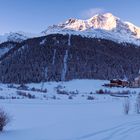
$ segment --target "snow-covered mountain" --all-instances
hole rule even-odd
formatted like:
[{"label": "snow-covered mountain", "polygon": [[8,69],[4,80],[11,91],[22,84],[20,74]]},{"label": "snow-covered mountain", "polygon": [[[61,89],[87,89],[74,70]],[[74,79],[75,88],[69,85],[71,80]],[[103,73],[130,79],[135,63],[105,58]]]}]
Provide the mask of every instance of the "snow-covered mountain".
[{"label": "snow-covered mountain", "polygon": [[55,25],[48,27],[49,28],[41,33],[45,34],[45,35],[58,33],[63,34],[72,34],[81,35],[86,37],[97,38],[102,38],[112,40],[116,42],[122,43],[125,42],[132,43],[138,45],[140,45],[140,28],[136,26],[131,23],[122,21],[121,19],[115,16],[110,13],[105,13],[107,14],[100,14],[96,15],[91,18],[87,20],[74,19],[70,19],[63,23],[56,25]]},{"label": "snow-covered mountain", "polygon": [[96,15],[91,18],[86,20],[76,19],[72,19],[72,18],[63,23],[56,25],[49,26],[47,29],[40,34],[35,34],[20,32],[15,32],[7,33],[3,35],[0,35],[0,43],[2,43],[8,41],[20,42],[29,38],[37,37],[52,34],[67,34],[80,35],[85,37],[94,38],[101,38],[114,41],[118,43],[125,43],[125,42],[134,44],[140,46],[140,28],[136,26],[129,22],[125,22],[123,21],[119,18],[115,16],[110,13],[106,13],[104,14],[100,14]]},{"label": "snow-covered mountain", "polygon": [[0,43],[6,42],[9,41],[18,42],[22,42],[22,41],[27,39],[30,38],[36,37],[39,36],[34,34],[22,32],[21,31],[19,32],[13,32],[7,33],[3,35],[0,35]]}]

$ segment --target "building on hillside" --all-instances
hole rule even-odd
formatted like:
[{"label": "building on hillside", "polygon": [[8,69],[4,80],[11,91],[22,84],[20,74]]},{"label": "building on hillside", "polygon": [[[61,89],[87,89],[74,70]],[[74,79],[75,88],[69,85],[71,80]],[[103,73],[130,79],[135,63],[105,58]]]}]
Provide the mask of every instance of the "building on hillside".
[{"label": "building on hillside", "polygon": [[140,76],[139,76],[135,78],[133,82],[132,80],[132,87],[138,88],[139,86],[140,88]]}]

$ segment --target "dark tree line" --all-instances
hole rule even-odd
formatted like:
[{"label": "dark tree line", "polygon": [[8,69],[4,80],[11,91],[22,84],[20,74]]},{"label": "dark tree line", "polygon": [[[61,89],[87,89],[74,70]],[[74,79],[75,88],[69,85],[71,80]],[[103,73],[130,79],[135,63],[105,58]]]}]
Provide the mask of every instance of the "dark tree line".
[{"label": "dark tree line", "polygon": [[0,66],[0,81],[8,83],[26,83],[30,82],[53,81],[60,81],[62,73],[64,66],[64,60],[65,52],[68,51],[67,68],[65,80],[77,79],[106,79],[121,78],[121,79],[125,78],[131,79],[135,78],[138,74],[140,67],[140,48],[131,44],[123,43],[124,44],[119,44],[112,41],[101,39],[84,38],[80,36],[71,36],[71,42],[69,47],[69,35],[64,35],[57,34],[31,39],[27,40],[21,43],[14,44],[15,46],[7,53],[0,58],[1,61]]}]

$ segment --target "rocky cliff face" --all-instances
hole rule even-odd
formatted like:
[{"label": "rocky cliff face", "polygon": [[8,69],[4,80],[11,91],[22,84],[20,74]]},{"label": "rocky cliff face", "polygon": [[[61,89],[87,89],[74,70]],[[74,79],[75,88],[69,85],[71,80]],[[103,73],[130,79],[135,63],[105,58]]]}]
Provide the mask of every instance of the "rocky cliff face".
[{"label": "rocky cliff face", "polygon": [[105,79],[122,78],[120,79],[126,78],[131,79],[138,75],[140,67],[140,48],[134,45],[125,43],[122,44],[107,40],[103,39],[92,38],[88,38],[75,35],[69,35],[53,34],[42,37],[27,40],[21,43],[14,43],[14,47],[4,54],[0,59],[1,60],[0,67],[0,81],[8,83],[27,83],[31,82],[52,81],[65,81],[75,79]]}]

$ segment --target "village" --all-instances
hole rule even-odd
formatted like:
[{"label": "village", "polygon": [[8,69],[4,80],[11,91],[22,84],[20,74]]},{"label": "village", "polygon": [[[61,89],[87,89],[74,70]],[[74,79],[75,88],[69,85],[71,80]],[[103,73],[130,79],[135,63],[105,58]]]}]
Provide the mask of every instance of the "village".
[{"label": "village", "polygon": [[130,81],[118,79],[114,79],[110,80],[110,83],[106,84],[102,85],[106,87],[111,87],[109,88],[114,87],[123,87],[136,88],[140,88],[140,76],[139,76],[134,79],[135,80]]}]

